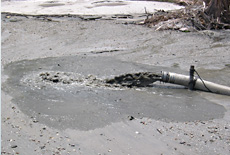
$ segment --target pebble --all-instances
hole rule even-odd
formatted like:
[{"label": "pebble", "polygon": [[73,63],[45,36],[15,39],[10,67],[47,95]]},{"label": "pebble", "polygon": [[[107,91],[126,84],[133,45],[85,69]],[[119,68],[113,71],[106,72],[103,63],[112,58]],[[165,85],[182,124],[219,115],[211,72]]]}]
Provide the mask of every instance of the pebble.
[{"label": "pebble", "polygon": [[34,124],[35,123],[39,122],[37,120],[33,120]]},{"label": "pebble", "polygon": [[185,144],[187,142],[180,142],[180,144]]},{"label": "pebble", "polygon": [[144,125],[147,125],[147,123],[143,121],[139,122]]},{"label": "pebble", "polygon": [[75,147],[75,144],[68,144],[72,147]]},{"label": "pebble", "polygon": [[180,28],[179,31],[184,32],[189,32],[191,31],[187,28],[183,27],[184,28]]},{"label": "pebble", "polygon": [[12,145],[11,148],[17,148],[17,145]]},{"label": "pebble", "polygon": [[128,118],[130,121],[136,119],[132,116],[128,116]]},{"label": "pebble", "polygon": [[43,149],[46,147],[44,146],[39,147],[42,149]]}]

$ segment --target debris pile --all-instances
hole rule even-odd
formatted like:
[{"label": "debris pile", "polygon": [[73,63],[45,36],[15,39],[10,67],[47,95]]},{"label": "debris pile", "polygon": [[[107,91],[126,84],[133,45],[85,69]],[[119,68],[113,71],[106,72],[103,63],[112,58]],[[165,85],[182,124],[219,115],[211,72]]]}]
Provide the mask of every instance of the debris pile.
[{"label": "debris pile", "polygon": [[225,21],[214,18],[206,13],[203,7],[204,6],[188,6],[184,8],[179,10],[173,11],[168,11],[160,10],[153,14],[152,18],[148,18],[144,21],[147,26],[155,28],[157,30],[178,30],[186,32],[193,31],[205,30],[209,30],[216,29],[214,30],[223,29],[230,29],[230,21]]}]

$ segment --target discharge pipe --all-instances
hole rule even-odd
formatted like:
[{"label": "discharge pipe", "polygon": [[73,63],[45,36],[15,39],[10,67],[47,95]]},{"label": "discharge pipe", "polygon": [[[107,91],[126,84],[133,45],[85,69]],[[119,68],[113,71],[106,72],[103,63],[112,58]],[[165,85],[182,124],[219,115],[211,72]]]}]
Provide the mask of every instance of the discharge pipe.
[{"label": "discharge pipe", "polygon": [[200,90],[215,93],[225,95],[229,95],[230,97],[230,87],[225,86],[211,82],[203,80],[200,78],[198,78],[194,77],[194,70],[195,72],[194,66],[191,66],[190,71],[190,76],[188,76],[180,74],[168,72],[162,72],[162,74],[161,81],[163,82],[175,84],[182,85],[190,89],[191,90],[195,89],[196,90]]}]

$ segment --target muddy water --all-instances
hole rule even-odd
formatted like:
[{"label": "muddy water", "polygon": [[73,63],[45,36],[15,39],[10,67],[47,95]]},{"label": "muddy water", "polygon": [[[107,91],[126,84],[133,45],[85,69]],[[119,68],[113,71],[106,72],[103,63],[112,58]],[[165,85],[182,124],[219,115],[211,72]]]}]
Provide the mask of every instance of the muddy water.
[{"label": "muddy water", "polygon": [[[121,61],[108,57],[75,56],[70,57],[48,58],[33,60],[28,60],[16,62],[9,64],[5,67],[5,71],[9,78],[2,88],[13,96],[13,100],[19,107],[22,111],[34,119],[49,126],[61,129],[72,128],[83,130],[88,130],[106,126],[114,122],[123,121],[128,120],[128,116],[132,116],[136,118],[146,117],[166,121],[180,121],[209,120],[215,118],[219,118],[223,117],[225,111],[224,107],[213,103],[201,97],[195,92],[191,92],[179,86],[171,86],[155,83],[150,87],[135,87],[131,88],[123,87],[114,87],[110,85],[102,85],[103,81],[114,78],[116,76],[129,73],[148,72],[158,73],[162,70],[167,70],[167,68],[156,67]],[[93,79],[97,82],[91,83],[89,79]],[[52,75],[53,78],[46,78]],[[180,71],[174,69],[175,72]]]}]

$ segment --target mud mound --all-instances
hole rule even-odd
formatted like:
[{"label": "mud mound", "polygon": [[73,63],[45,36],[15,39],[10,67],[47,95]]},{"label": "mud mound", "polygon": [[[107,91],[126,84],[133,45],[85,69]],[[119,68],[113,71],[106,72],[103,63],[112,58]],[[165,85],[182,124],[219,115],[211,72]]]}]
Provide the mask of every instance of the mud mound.
[{"label": "mud mound", "polygon": [[44,73],[40,73],[39,75],[43,81],[49,82],[51,83],[55,83],[70,84],[74,82],[78,82],[77,81],[81,82],[83,81],[82,79],[78,79],[74,78],[74,76],[69,73],[57,72],[42,72]]},{"label": "mud mound", "polygon": [[70,85],[74,86],[75,85],[79,85],[89,87],[107,88],[112,89],[134,88],[135,87],[148,87],[152,86],[153,83],[160,79],[161,76],[150,72],[130,73],[121,75],[110,79],[101,79],[93,75],[84,76],[80,74],[69,72],[65,72],[45,71],[47,72],[42,72],[30,74],[25,77],[22,79],[22,83],[39,88],[44,86],[48,84],[48,85],[58,87],[56,86]]},{"label": "mud mound", "polygon": [[[62,72],[46,71],[48,72],[43,72],[39,73],[39,81],[44,84],[46,84],[48,83],[52,85],[79,85],[83,86],[100,87],[113,87],[107,84],[106,84],[104,80],[100,79],[93,75],[84,76],[80,74],[71,72]],[[36,79],[35,77],[34,79]]]},{"label": "mud mound", "polygon": [[139,73],[127,74],[119,76],[117,76],[113,79],[106,80],[106,84],[107,83],[115,85],[120,85],[124,87],[130,87],[128,88],[137,87],[145,87],[152,86],[150,85],[158,80],[159,80],[160,76],[156,74],[149,72],[141,72]]}]

